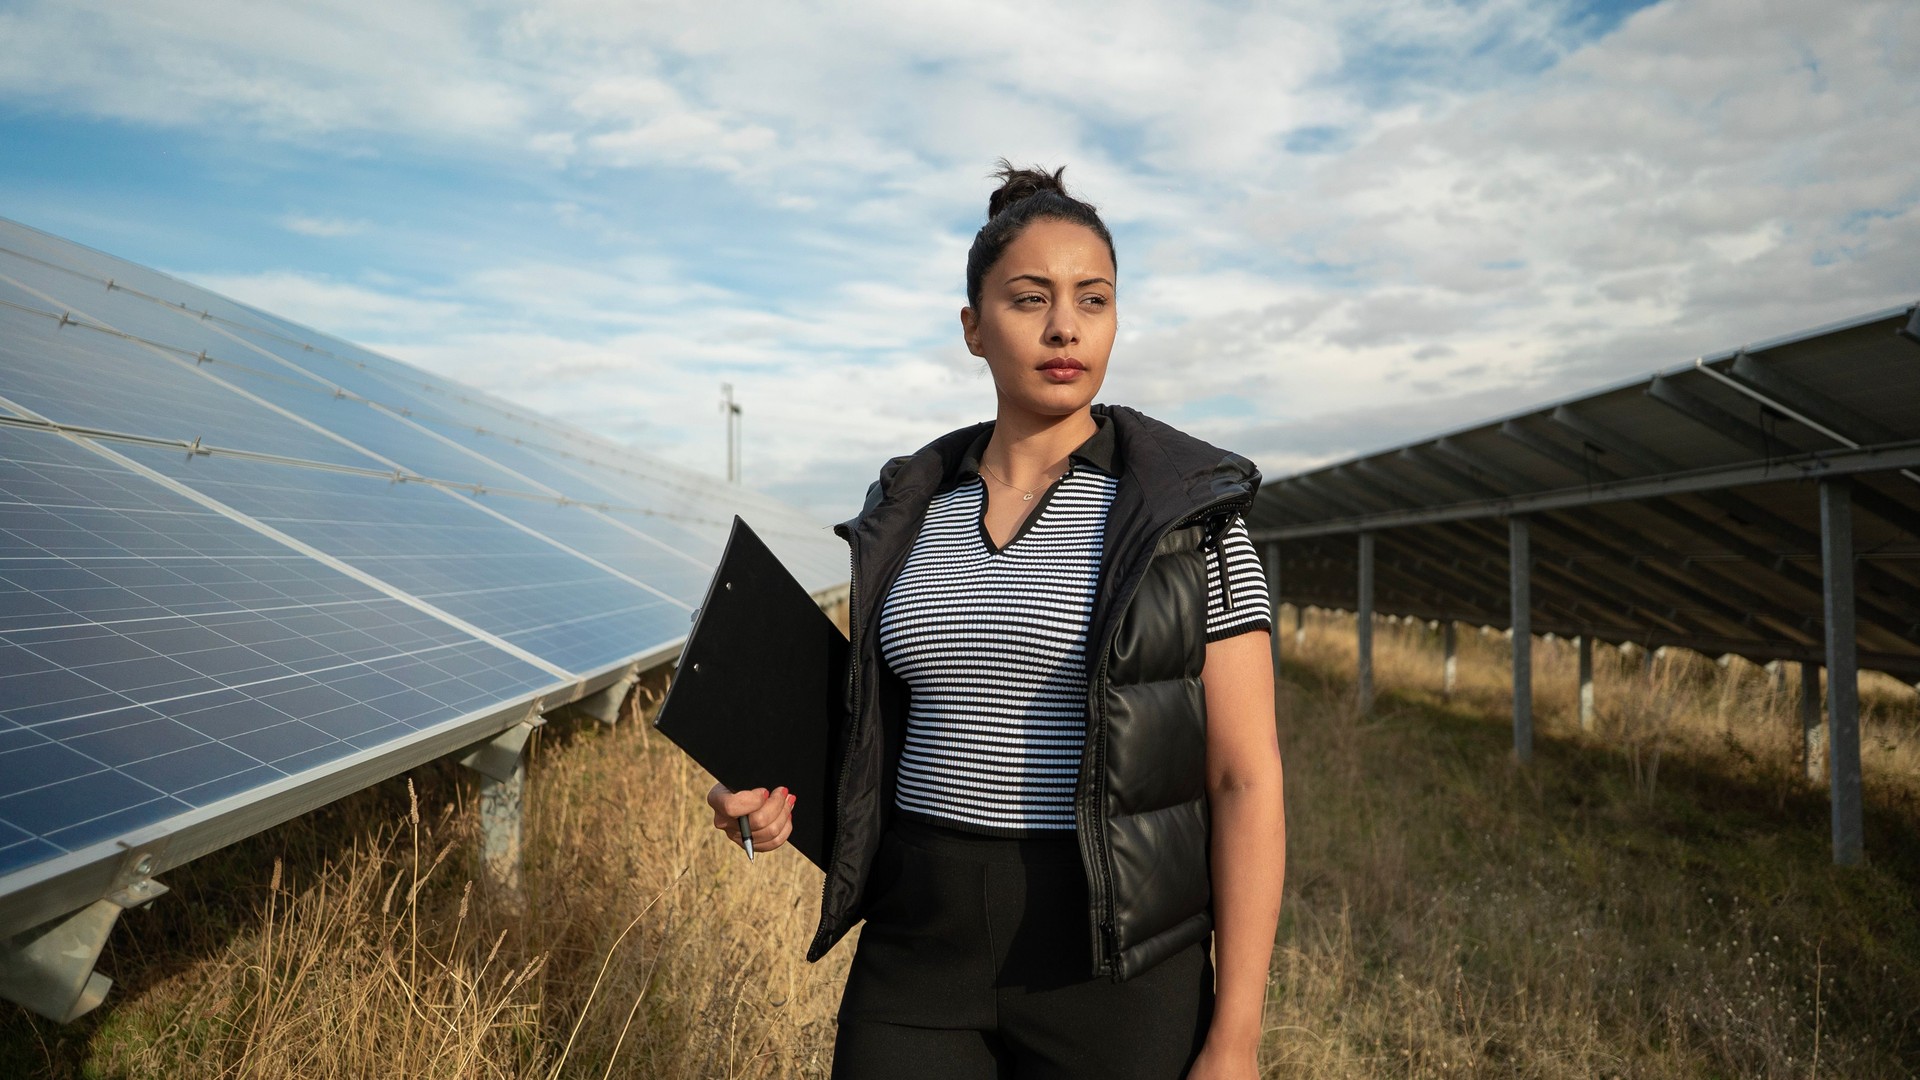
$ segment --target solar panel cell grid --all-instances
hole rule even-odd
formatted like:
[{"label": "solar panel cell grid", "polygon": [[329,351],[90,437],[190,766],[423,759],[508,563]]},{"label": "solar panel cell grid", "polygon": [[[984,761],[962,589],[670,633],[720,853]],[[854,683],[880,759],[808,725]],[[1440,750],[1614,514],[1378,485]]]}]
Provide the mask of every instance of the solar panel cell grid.
[{"label": "solar panel cell grid", "polygon": [[[63,327],[39,317],[0,308],[0,314],[39,324],[40,336],[19,335],[5,351],[14,353],[8,387],[18,387],[19,400],[50,418],[133,434],[190,441],[196,437],[223,447],[379,469],[391,462],[416,475],[498,487],[529,488],[529,482],[406,421],[352,399],[336,397],[330,385],[250,349],[204,323],[125,292],[101,293],[82,306],[91,319],[169,348],[157,349],[81,327]],[[102,372],[93,356],[100,349],[110,349],[119,372]],[[207,406],[229,401],[241,415],[209,417]],[[69,401],[83,381],[92,391],[90,400],[78,407]],[[202,351],[216,359],[203,367],[190,360]],[[179,410],[163,407],[176,399],[194,406]],[[368,452],[362,454],[342,444],[340,438]],[[7,335],[8,324],[0,318],[0,335]],[[272,343],[278,350],[295,351],[281,342]],[[274,406],[299,418],[274,413]]]},{"label": "solar panel cell grid", "polygon": [[197,437],[214,445],[365,468],[380,468],[379,463],[323,434],[227,390],[194,370],[192,363],[156,354],[140,344],[78,327],[63,327],[42,317],[0,307],[0,395],[55,422],[125,433],[191,441]]},{"label": "solar panel cell grid", "polygon": [[[691,554],[674,544],[670,534],[682,532],[662,521],[628,523],[628,528],[657,538],[666,548],[639,538],[614,522],[623,520],[578,506],[567,506],[516,499],[490,500],[489,507],[606,565],[678,600],[684,611],[699,603],[714,564],[699,557],[709,552],[708,544],[699,544]],[[681,533],[682,542],[693,547],[693,536]]]},{"label": "solar panel cell grid", "polygon": [[[234,459],[197,459],[184,467],[175,456],[132,447],[128,455],[261,522],[572,671],[589,671],[685,633],[686,612],[650,591],[614,578],[595,565],[446,492],[425,486]],[[508,515],[538,505],[503,497],[486,501]]]},{"label": "solar panel cell grid", "polygon": [[513,699],[552,681],[548,675],[118,466],[56,434],[0,429],[0,771],[0,872],[22,866],[482,707]]},{"label": "solar panel cell grid", "polygon": [[70,289],[73,284],[106,292],[105,282],[113,281],[118,289],[138,291],[163,304],[179,305],[271,331],[285,324],[243,304],[239,304],[153,270],[11,222],[0,222],[0,271],[18,276],[30,274],[49,285]]}]

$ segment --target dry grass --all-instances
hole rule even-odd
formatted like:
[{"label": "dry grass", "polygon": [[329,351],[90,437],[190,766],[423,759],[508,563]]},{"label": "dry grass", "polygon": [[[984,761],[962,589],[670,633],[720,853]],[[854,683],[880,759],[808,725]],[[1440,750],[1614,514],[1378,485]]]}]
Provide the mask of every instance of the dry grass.
[{"label": "dry grass", "polygon": [[1270,1011],[1269,1071],[1275,1076],[1740,1076],[1909,1076],[1920,1063],[1920,775],[1915,692],[1881,677],[1863,690],[1869,867],[1845,871],[1831,867],[1825,792],[1804,781],[1794,687],[1782,694],[1764,669],[1671,651],[1646,672],[1640,658],[1596,649],[1596,730],[1581,733],[1576,717],[1576,651],[1566,642],[1536,645],[1536,762],[1525,770],[1512,766],[1507,639],[1462,632],[1458,684],[1451,701],[1442,700],[1439,634],[1421,625],[1380,625],[1376,634],[1377,708],[1364,719],[1351,706],[1352,618],[1310,613],[1306,646],[1288,652],[1281,713],[1290,784],[1291,873]]},{"label": "dry grass", "polygon": [[[1598,650],[1600,722],[1590,735],[1573,722],[1573,650],[1545,642],[1537,649],[1538,745],[1531,768],[1510,765],[1504,639],[1463,633],[1458,692],[1441,701],[1437,638],[1420,627],[1380,627],[1377,708],[1365,718],[1351,708],[1352,622],[1313,616],[1306,648],[1288,651],[1281,703],[1292,834],[1289,887],[1270,1000],[1266,1071],[1270,1076],[1904,1076],[1920,1065],[1920,722],[1910,689],[1885,682],[1865,693],[1869,867],[1843,872],[1829,866],[1824,793],[1803,780],[1793,702],[1762,670],[1673,653],[1647,678],[1637,662]],[[633,715],[617,728],[564,730],[537,747],[530,785],[525,914],[514,914],[475,886],[473,789],[457,767],[427,768],[167,875],[175,894],[128,916],[103,963],[122,980],[101,1011],[67,1028],[0,1011],[0,1076],[822,1077],[848,948],[815,967],[801,959],[817,908],[819,875],[791,851],[748,864],[709,829],[700,773]]]}]

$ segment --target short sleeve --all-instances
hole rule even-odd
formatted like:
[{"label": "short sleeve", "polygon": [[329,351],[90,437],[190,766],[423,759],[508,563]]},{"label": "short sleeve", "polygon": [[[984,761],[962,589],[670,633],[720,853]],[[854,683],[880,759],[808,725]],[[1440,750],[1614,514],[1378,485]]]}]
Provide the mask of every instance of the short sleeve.
[{"label": "short sleeve", "polygon": [[1263,566],[1243,520],[1237,516],[1222,535],[1220,546],[1206,549],[1208,596],[1206,626],[1208,643],[1256,630],[1271,630],[1270,596]]}]

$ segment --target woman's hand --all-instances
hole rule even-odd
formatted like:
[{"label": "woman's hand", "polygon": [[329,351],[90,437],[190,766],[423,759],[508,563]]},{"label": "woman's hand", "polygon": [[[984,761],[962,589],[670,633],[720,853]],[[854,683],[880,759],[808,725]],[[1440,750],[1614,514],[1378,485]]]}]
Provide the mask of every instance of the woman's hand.
[{"label": "woman's hand", "polygon": [[791,810],[797,798],[784,787],[734,792],[717,782],[708,792],[707,801],[714,812],[714,827],[724,832],[736,844],[741,844],[740,818],[746,818],[756,853],[774,850],[785,843],[792,830]]}]

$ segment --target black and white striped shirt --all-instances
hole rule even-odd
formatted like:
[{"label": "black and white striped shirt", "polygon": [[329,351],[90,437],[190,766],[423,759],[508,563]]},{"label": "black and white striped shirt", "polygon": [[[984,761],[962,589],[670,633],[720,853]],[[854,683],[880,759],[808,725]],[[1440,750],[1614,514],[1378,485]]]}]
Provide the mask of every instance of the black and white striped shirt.
[{"label": "black and white striped shirt", "polygon": [[[882,603],[877,629],[882,658],[909,687],[910,705],[896,796],[898,810],[965,830],[1013,835],[1075,828],[1072,801],[1085,732],[1088,677],[1086,637],[1100,573],[1104,527],[1119,481],[1111,472],[1111,430],[1104,426],[1073,458],[1068,472],[1046,493],[1004,548],[996,549],[984,530],[985,482],[977,473],[978,445],[963,464],[960,484],[935,496],[904,567]],[[1268,593],[1261,565],[1243,523],[1236,520],[1222,538],[1232,604],[1222,584],[1218,553],[1208,550],[1208,641],[1269,627]]]}]

